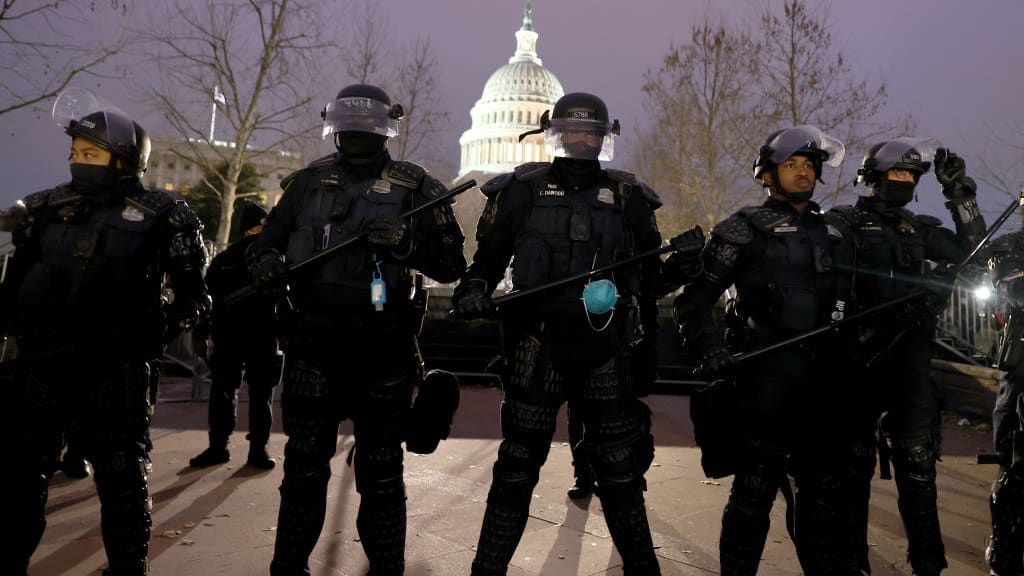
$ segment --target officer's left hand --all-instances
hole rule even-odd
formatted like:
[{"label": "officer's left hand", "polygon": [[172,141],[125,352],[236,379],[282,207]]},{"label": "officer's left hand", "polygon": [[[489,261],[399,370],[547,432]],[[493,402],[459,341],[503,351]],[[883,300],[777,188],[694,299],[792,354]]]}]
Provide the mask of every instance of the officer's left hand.
[{"label": "officer's left hand", "polygon": [[972,178],[966,176],[965,160],[945,148],[938,148],[935,153],[934,164],[936,178],[942,188],[943,194],[949,199],[973,196],[976,191],[976,185]]},{"label": "officer's left hand", "polygon": [[405,244],[408,237],[408,226],[404,220],[393,218],[380,218],[371,222],[368,227],[367,241],[371,244],[377,246],[390,249],[395,249],[399,248]]}]

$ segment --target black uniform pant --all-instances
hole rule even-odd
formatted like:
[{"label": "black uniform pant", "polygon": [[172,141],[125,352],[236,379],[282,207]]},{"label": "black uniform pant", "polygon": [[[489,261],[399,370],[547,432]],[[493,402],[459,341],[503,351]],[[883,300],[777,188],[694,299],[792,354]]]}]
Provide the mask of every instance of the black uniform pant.
[{"label": "black uniform pant", "polygon": [[568,425],[568,432],[574,477],[579,485],[583,486],[593,483],[593,474],[590,463],[583,445],[583,441],[585,432],[582,417],[579,413],[580,409],[574,406],[574,402],[569,402],[567,407]]},{"label": "black uniform pant", "polygon": [[550,448],[558,411],[567,398],[578,409],[576,414],[585,429],[583,444],[595,476],[608,529],[623,561],[625,575],[660,575],[644,504],[644,474],[653,459],[653,439],[649,433],[649,411],[622,386],[622,353],[613,331],[597,333],[584,326],[572,327],[549,325],[519,336],[513,355],[512,366],[501,408],[501,431],[503,439],[497,457],[472,573],[479,576],[504,575],[524,531],[534,488]]},{"label": "black uniform pant", "polygon": [[[29,364],[16,378],[18,395],[12,397],[14,430],[12,472],[8,477],[13,484],[7,493],[8,505],[4,507],[13,530],[3,541],[0,563],[3,574],[25,574],[30,559],[41,539],[46,526],[45,511],[49,481],[55,470],[66,431],[72,426],[76,431],[76,444],[94,467],[94,479],[101,504],[101,530],[109,564],[108,572],[111,576],[146,574],[151,524],[151,504],[145,467],[149,425],[148,406],[149,367],[146,361],[85,355],[66,354]],[[32,347],[26,346],[21,352],[31,359]]]},{"label": "black uniform pant", "polygon": [[211,386],[208,417],[210,447],[227,448],[229,438],[236,425],[237,419],[238,391],[241,385],[243,372],[248,386],[249,402],[248,414],[250,450],[262,450],[268,442],[272,424],[272,391],[280,376],[280,363],[274,338],[268,338],[261,341],[250,341],[224,342],[225,337],[216,341],[211,363]]},{"label": "black uniform pant", "polygon": [[890,448],[893,472],[898,494],[898,506],[908,540],[908,560],[918,576],[938,575],[947,565],[940,529],[937,506],[936,465],[941,444],[940,425],[941,393],[930,377],[930,346],[935,332],[930,327],[914,327],[902,334],[879,364],[873,368],[870,377],[881,388],[883,401],[882,428]]},{"label": "black uniform pant", "polygon": [[765,356],[750,365],[745,365],[737,378],[740,420],[746,440],[738,464],[728,502],[723,513],[720,547],[720,563],[723,576],[756,575],[770,526],[770,513],[780,489],[790,496],[790,475],[795,479],[797,489],[793,508],[787,512],[787,526],[794,537],[800,561],[805,573],[812,576],[827,574],[859,574],[846,542],[843,521],[848,511],[845,505],[841,471],[842,461],[835,447],[822,440],[836,433],[828,428],[828,414],[821,409],[826,383],[815,380],[815,361],[811,351],[795,346]]},{"label": "black uniform pant", "polygon": [[993,486],[990,502],[992,533],[986,552],[986,558],[993,574],[1004,576],[1008,574],[1024,574],[1024,361],[1009,370],[1006,381],[1002,384],[993,413],[994,440],[1000,463],[999,475]]},{"label": "black uniform pant", "polygon": [[416,365],[413,341],[408,332],[387,321],[329,321],[307,317],[300,319],[302,328],[290,339],[281,401],[284,430],[287,436],[277,533],[271,572],[274,576],[309,575],[308,559],[318,540],[326,515],[328,482],[331,476],[330,462],[336,451],[339,423],[346,418],[353,419],[355,439],[354,460],[356,488],[361,497],[356,525],[372,576],[403,574],[406,525],[406,506],[403,473],[402,425],[409,412]]}]

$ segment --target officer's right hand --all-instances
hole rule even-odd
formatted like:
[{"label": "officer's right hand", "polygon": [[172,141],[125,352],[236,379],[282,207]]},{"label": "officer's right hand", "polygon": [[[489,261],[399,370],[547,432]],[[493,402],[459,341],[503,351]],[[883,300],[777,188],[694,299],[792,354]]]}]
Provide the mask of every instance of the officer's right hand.
[{"label": "officer's right hand", "polygon": [[736,362],[728,348],[722,345],[714,345],[706,350],[702,356],[698,371],[701,376],[708,379],[713,380],[721,379],[730,377],[735,371]]},{"label": "officer's right hand", "polygon": [[680,234],[672,238],[670,242],[677,254],[693,257],[699,255],[703,248],[705,243],[705,236],[701,227],[697,225],[691,229]]},{"label": "officer's right hand", "polygon": [[264,291],[273,291],[281,288],[287,283],[288,269],[280,255],[275,252],[268,252],[259,256],[253,265],[250,271],[253,281],[257,288]]},{"label": "officer's right hand", "polygon": [[489,314],[493,308],[493,304],[489,294],[485,289],[487,284],[482,279],[470,278],[461,281],[453,291],[452,302],[453,307],[452,314],[455,318],[469,319],[483,317]]}]

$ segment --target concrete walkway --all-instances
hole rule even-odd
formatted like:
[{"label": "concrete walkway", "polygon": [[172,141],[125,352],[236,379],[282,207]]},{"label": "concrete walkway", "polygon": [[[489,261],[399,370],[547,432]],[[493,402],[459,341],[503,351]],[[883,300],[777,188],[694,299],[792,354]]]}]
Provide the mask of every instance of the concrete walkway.
[{"label": "concrete walkway", "polygon": [[[268,473],[242,466],[246,453],[244,416],[233,438],[231,463],[202,470],[190,470],[187,460],[206,448],[206,402],[189,402],[190,381],[169,379],[162,390],[153,432],[155,445],[151,490],[155,504],[151,557],[153,575],[267,575],[273,549],[284,441],[278,413],[270,448],[280,465]],[[484,510],[491,469],[499,443],[497,421],[500,392],[490,388],[465,388],[454,435],[431,456],[407,455],[405,477],[408,495],[407,574],[411,576],[468,575]],[[729,492],[729,480],[714,482],[703,478],[688,416],[688,398],[676,396],[653,396],[648,399],[655,416],[656,459],[648,477],[647,505],[663,575],[718,574],[717,548],[721,514]],[[510,576],[621,574],[621,564],[605,526],[599,500],[571,503],[564,494],[571,481],[570,454],[562,421],[534,496],[530,520],[509,572]],[[989,433],[984,427],[958,426],[950,416],[945,428],[944,458],[939,468],[940,517],[952,576],[987,575],[983,554],[989,519],[987,495],[996,467],[974,465],[976,451],[989,448]],[[106,562],[99,533],[99,506],[91,480],[71,481],[58,472],[51,486],[46,533],[29,569],[32,576],[97,575]],[[351,427],[343,425],[329,489],[329,514],[311,564],[314,575],[363,575],[367,566],[354,526],[359,497],[344,458],[352,444]],[[871,504],[871,559],[874,576],[910,575],[893,482],[875,479]],[[800,574],[791,542],[785,532],[781,497],[773,510],[773,524],[759,574],[773,576]]]}]

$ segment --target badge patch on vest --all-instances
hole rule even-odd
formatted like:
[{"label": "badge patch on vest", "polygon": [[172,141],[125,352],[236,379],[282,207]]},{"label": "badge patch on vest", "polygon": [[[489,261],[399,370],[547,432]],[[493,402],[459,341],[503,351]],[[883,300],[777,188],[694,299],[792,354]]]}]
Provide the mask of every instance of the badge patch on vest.
[{"label": "badge patch on vest", "polygon": [[773,233],[794,233],[798,231],[798,227],[791,225],[786,225],[782,226],[777,226],[773,229]]},{"label": "badge patch on vest", "polygon": [[371,187],[370,190],[374,192],[382,194],[386,194],[390,193],[391,189],[391,183],[385,180],[376,180]]},{"label": "badge patch on vest", "polygon": [[137,208],[133,206],[129,205],[124,210],[121,215],[124,220],[132,222],[140,222],[144,220],[145,216],[143,212]]},{"label": "badge patch on vest", "polygon": [[607,204],[614,204],[614,194],[612,190],[607,188],[601,188],[598,192],[597,199],[601,202]]},{"label": "badge patch on vest", "polygon": [[540,191],[540,196],[544,197],[551,196],[562,197],[566,194],[563,190],[557,189],[549,189]]}]

